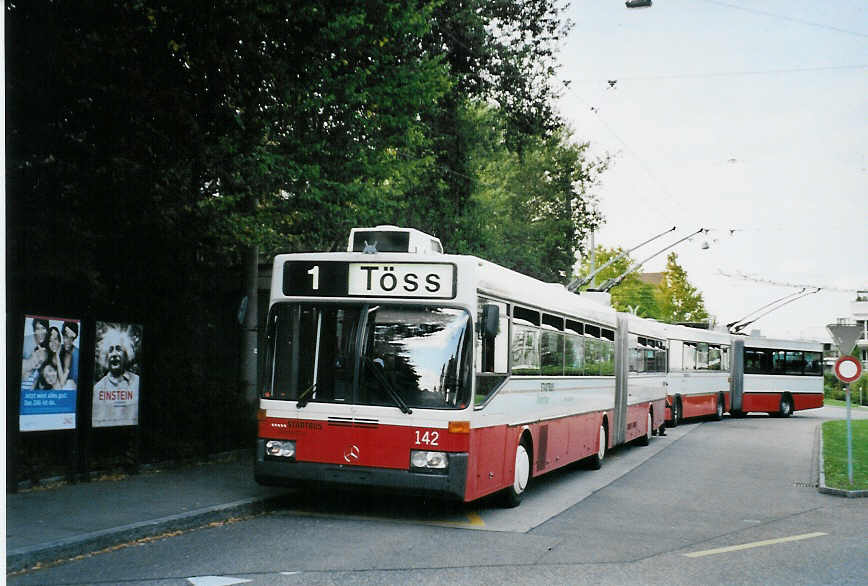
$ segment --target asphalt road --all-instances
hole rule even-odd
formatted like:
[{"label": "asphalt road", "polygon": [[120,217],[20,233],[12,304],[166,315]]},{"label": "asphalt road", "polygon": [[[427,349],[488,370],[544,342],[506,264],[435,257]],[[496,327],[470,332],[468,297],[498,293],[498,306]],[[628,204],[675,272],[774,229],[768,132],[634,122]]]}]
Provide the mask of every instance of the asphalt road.
[{"label": "asphalt road", "polygon": [[780,420],[763,416],[682,425],[645,447],[625,447],[611,454],[601,470],[570,469],[536,480],[519,509],[504,510],[487,501],[462,505],[425,500],[352,493],[296,494],[277,511],[91,556],[9,578],[9,584],[367,584],[491,584],[499,582],[535,584],[868,584],[868,499],[847,499],[816,492],[816,429],[824,418],[841,418],[843,409],[823,408]]}]

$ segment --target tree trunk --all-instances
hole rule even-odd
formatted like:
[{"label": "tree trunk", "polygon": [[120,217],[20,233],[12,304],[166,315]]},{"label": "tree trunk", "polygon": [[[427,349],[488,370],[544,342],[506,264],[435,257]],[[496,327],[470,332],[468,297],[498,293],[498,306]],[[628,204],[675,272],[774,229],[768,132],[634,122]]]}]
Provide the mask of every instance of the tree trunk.
[{"label": "tree trunk", "polygon": [[258,246],[252,245],[246,248],[244,252],[244,287],[242,299],[246,299],[246,310],[243,314],[242,326],[240,382],[246,399],[251,405],[255,403],[257,395],[258,333],[258,292],[257,288],[258,276]]}]

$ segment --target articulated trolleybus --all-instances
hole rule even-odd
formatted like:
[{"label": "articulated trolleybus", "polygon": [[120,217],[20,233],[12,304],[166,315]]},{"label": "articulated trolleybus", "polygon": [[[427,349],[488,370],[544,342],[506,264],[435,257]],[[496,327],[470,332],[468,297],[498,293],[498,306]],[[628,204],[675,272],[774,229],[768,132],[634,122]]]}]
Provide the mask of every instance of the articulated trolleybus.
[{"label": "articulated trolleybus", "polygon": [[643,445],[664,425],[666,352],[664,326],[616,312],[610,307],[567,291],[562,285],[541,282],[475,257],[443,254],[440,241],[413,229],[383,226],[352,230],[347,252],[278,255],[274,261],[261,384],[255,477],[262,484],[293,485],[308,482],[436,494],[469,501],[500,491],[507,506],[517,506],[531,478],[582,459],[598,468],[610,447],[632,441]]},{"label": "articulated trolleybus", "polygon": [[669,355],[669,370],[667,396],[667,425],[673,427],[685,419],[710,416],[718,420],[730,409],[731,383],[731,342],[729,333],[676,325],[666,325]]},{"label": "articulated trolleybus", "polygon": [[824,398],[823,379],[823,359],[822,344],[818,342],[770,339],[756,336],[739,337],[733,335],[734,362],[732,370],[732,401],[730,412],[732,416],[739,417],[748,412],[762,412],[781,417],[788,417],[795,411],[822,407]]}]

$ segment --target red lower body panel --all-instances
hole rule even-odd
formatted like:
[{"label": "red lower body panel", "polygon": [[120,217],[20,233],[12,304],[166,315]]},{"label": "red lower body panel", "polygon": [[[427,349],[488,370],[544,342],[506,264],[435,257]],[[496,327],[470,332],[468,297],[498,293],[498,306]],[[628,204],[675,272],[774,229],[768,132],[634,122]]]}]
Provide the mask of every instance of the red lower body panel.
[{"label": "red lower body panel", "polygon": [[589,413],[518,426],[506,425],[471,429],[471,454],[468,466],[467,501],[474,500],[512,485],[515,472],[515,454],[523,433],[529,429],[532,443],[532,476],[536,476],[589,456],[596,452],[601,413]]},{"label": "red lower body panel", "polygon": [[[711,393],[696,395],[684,395],[680,396],[681,406],[681,418],[685,419],[689,418],[710,416],[716,414],[719,392],[713,392]],[[724,395],[724,412],[730,410],[730,396],[727,391]],[[667,408],[666,415],[667,421],[672,421],[671,409]],[[677,399],[673,396],[668,397],[669,404]]]},{"label": "red lower body panel", "polygon": [[809,394],[801,393],[793,395],[794,405],[794,410],[803,410],[823,407],[824,403],[824,394]]},{"label": "red lower body panel", "polygon": [[779,411],[780,407],[781,393],[744,393],[742,401],[742,411],[746,412],[758,412],[775,413]]},{"label": "red lower body panel", "polygon": [[[497,425],[470,429],[470,433],[451,433],[446,429],[439,429],[389,425],[370,425],[358,420],[325,421],[266,418],[259,422],[259,442],[269,439],[296,440],[296,453],[291,462],[277,462],[264,456],[258,464],[258,476],[266,481],[302,479],[307,481],[320,479],[376,485],[378,478],[394,487],[417,484],[410,469],[410,451],[414,449],[444,451],[466,460],[466,479],[462,480],[464,501],[474,500],[510,486],[514,479],[516,450],[523,434],[529,432],[531,439],[531,475],[537,476],[590,456],[598,451],[599,429],[605,415],[609,427],[608,448],[613,446],[613,412],[588,413],[520,425]],[[654,402],[628,406],[625,443],[647,434],[647,413],[652,411],[652,429],[660,428],[665,416],[665,401],[661,399]],[[456,487],[456,479],[450,479],[450,487]],[[371,476],[370,482],[364,478],[366,474]]]},{"label": "red lower body panel", "polygon": [[[743,402],[742,411],[747,412],[755,412],[776,413],[780,412],[781,400],[783,393],[745,393],[743,397]],[[795,411],[823,407],[823,394],[819,393],[794,393],[790,395],[793,400],[793,407]]]}]

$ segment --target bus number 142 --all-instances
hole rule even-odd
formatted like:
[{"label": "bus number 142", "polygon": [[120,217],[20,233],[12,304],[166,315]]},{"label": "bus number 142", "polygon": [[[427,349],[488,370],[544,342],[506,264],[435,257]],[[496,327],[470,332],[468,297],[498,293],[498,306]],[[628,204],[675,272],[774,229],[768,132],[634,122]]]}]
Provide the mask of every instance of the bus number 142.
[{"label": "bus number 142", "polygon": [[439,431],[425,431],[415,430],[415,445],[438,446],[439,444]]}]

